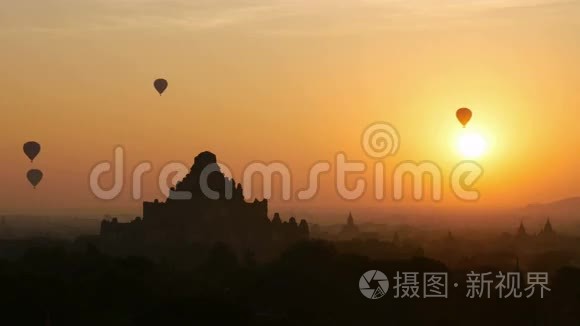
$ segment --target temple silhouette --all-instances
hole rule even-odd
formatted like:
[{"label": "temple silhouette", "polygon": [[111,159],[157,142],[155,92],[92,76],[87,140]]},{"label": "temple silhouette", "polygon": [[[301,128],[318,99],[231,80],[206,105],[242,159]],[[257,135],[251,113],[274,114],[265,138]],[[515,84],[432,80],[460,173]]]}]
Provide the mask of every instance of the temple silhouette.
[{"label": "temple silhouette", "polygon": [[271,221],[268,217],[268,199],[247,202],[244,197],[242,186],[224,175],[219,168],[215,154],[206,151],[197,155],[189,173],[171,189],[169,197],[163,202],[157,200],[143,203],[143,216],[126,223],[119,222],[117,218],[109,218],[102,221],[99,238],[100,246],[108,251],[127,251],[131,253],[177,247],[193,244],[210,244],[221,243],[226,244],[239,254],[251,253],[259,257],[265,257],[275,255],[293,243],[309,238],[309,226],[305,219],[298,222],[294,217],[283,222],[279,214],[275,213]]},{"label": "temple silhouette", "polygon": [[339,235],[342,238],[347,239],[351,239],[357,237],[360,233],[358,226],[355,225],[354,220],[354,219],[351,212],[349,212],[346,223],[342,228]]},{"label": "temple silhouette", "polygon": [[[547,219],[544,226],[541,230],[541,231],[534,236],[537,238],[553,238],[556,236],[556,232],[554,231],[549,218],[547,218]],[[532,237],[532,235],[528,234],[524,225],[523,221],[521,221],[516,233],[516,237],[522,239]]]}]

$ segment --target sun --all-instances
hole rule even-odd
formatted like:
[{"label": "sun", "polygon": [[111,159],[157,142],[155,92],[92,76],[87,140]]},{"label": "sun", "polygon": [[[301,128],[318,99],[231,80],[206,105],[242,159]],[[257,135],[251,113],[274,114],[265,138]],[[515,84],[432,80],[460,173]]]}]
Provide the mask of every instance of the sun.
[{"label": "sun", "polygon": [[469,132],[470,133],[465,133],[459,136],[458,141],[458,149],[461,155],[467,158],[478,158],[485,154],[487,148],[487,144],[483,136],[477,133]]}]

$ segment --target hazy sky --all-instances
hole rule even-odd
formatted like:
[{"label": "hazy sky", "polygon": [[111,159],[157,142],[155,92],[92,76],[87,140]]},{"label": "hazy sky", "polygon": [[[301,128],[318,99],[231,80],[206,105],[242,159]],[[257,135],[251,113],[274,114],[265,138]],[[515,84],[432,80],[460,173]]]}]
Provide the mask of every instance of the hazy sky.
[{"label": "hazy sky", "polygon": [[[128,183],[118,200],[98,201],[89,191],[89,170],[100,161],[111,160],[115,145],[123,145],[126,154],[125,171],[127,178],[139,162],[150,161],[155,169],[144,178],[146,201],[160,196],[156,176],[167,162],[182,162],[189,166],[198,152],[210,149],[239,176],[244,166],[253,161],[283,161],[292,169],[294,191],[306,185],[309,167],[320,160],[332,160],[337,152],[345,152],[348,159],[375,162],[360,149],[361,135],[366,126],[376,121],[390,121],[400,132],[401,143],[398,155],[386,159],[388,169],[405,160],[430,160],[440,165],[446,181],[453,166],[464,158],[456,150],[457,136],[463,132],[453,114],[458,107],[467,106],[475,113],[469,129],[482,135],[488,143],[487,153],[478,160],[486,172],[477,185],[483,199],[467,207],[516,206],[580,194],[580,132],[576,119],[580,111],[580,1],[507,0],[356,1],[330,0],[274,1],[192,0],[0,0],[0,82],[2,115],[0,213],[79,213],[128,211],[140,214],[140,201],[132,201]],[[283,203],[275,198],[273,208],[289,205],[325,207],[339,206],[390,207],[392,200],[377,202],[369,197],[350,203],[337,198],[331,173],[321,178],[321,194],[307,203]],[[36,139],[44,148],[32,165],[22,153],[22,143]],[[24,178],[29,168],[41,168],[46,177],[35,191]],[[151,84],[158,77],[168,78],[169,88],[161,98]],[[453,206],[459,204],[447,190],[441,205]],[[413,205],[434,204],[428,200]]]}]

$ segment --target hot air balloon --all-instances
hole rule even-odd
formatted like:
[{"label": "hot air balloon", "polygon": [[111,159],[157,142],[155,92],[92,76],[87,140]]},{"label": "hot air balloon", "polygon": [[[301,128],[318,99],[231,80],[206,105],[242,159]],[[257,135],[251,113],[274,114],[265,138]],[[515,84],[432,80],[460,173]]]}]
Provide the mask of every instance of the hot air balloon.
[{"label": "hot air balloon", "polygon": [[165,91],[168,85],[168,84],[167,80],[163,79],[156,79],[154,82],[154,86],[157,91],[161,96],[164,91]]},{"label": "hot air balloon", "polygon": [[42,171],[36,169],[32,169],[27,172],[27,177],[28,181],[32,184],[34,188],[39,184],[42,179],[43,175]]},{"label": "hot air balloon", "polygon": [[35,157],[39,154],[41,147],[39,143],[33,141],[29,141],[23,145],[23,148],[24,152],[31,161],[32,162]]},{"label": "hot air balloon", "polygon": [[472,112],[470,109],[466,108],[461,108],[456,111],[456,116],[459,121],[463,126],[465,129],[465,127],[470,120],[472,116]]}]

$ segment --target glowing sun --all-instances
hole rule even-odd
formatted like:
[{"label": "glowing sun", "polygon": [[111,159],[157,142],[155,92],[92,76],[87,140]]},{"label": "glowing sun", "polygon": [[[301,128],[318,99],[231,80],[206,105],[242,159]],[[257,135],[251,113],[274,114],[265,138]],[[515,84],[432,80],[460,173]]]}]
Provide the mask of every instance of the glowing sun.
[{"label": "glowing sun", "polygon": [[458,149],[461,155],[467,158],[478,158],[482,156],[486,152],[487,146],[485,139],[481,135],[477,133],[466,133],[459,136],[458,141]]}]

